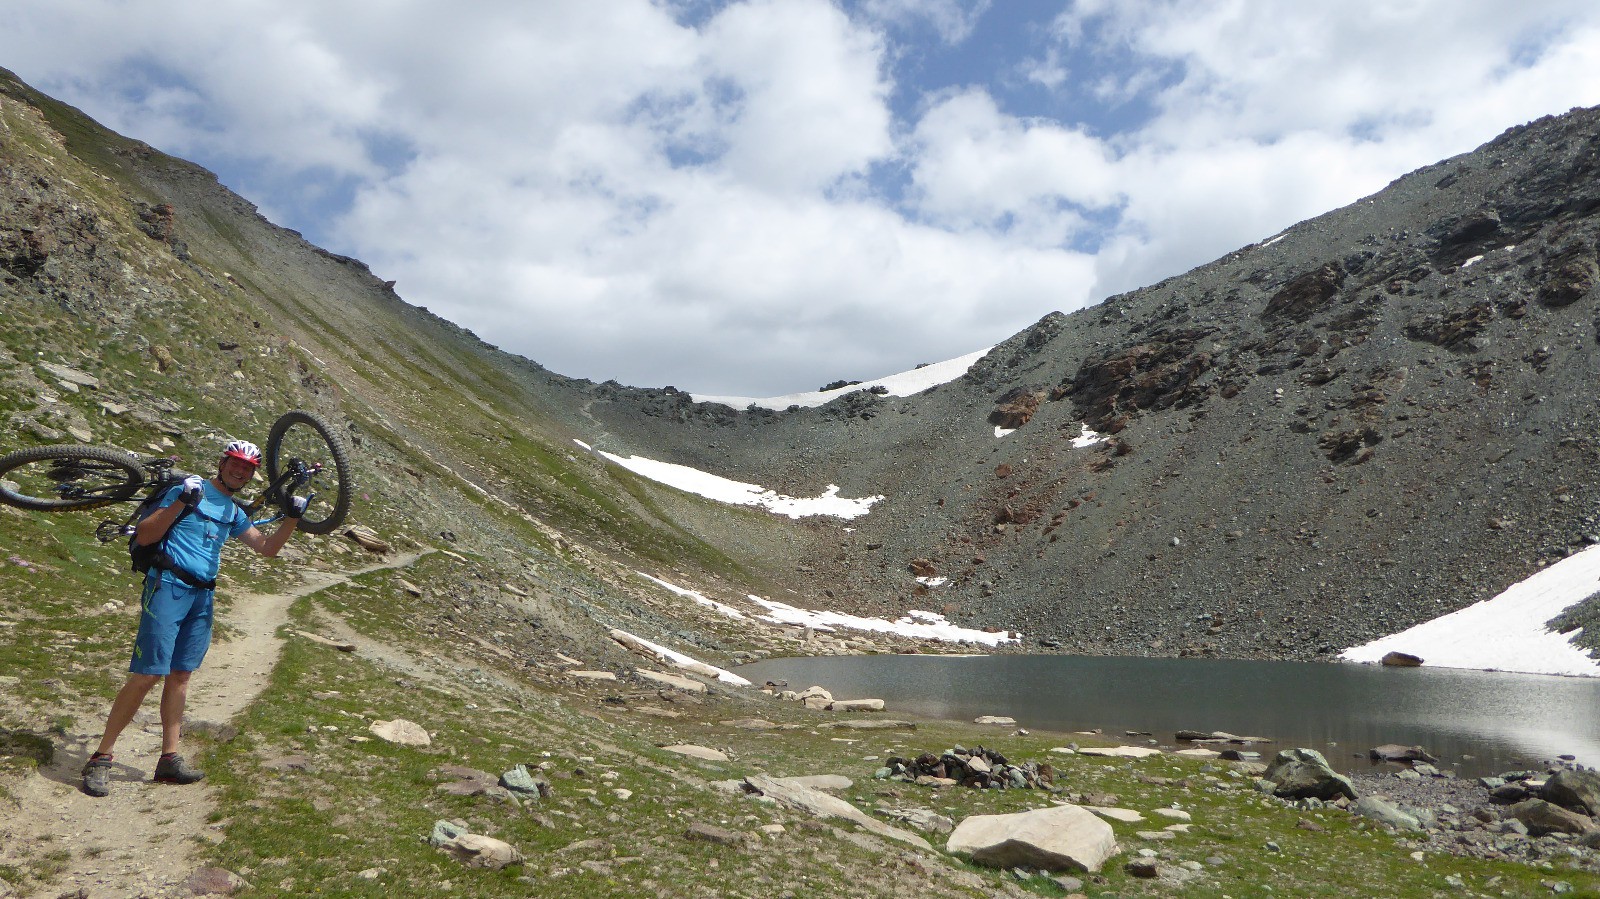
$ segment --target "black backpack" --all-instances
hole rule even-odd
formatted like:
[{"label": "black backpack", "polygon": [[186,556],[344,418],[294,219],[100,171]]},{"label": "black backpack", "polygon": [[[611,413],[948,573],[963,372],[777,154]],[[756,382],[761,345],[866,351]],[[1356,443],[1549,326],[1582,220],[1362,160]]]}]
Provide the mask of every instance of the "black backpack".
[{"label": "black backpack", "polygon": [[[161,540],[149,545],[138,545],[136,532],[130,534],[128,544],[132,571],[147,575],[151,569],[170,572],[184,583],[192,587],[214,589],[216,583],[203,581],[174,564],[166,551],[166,534]],[[160,489],[144,499],[134,514],[134,527],[159,508],[160,500],[169,491]],[[167,535],[194,509],[186,505],[167,530]]]}]

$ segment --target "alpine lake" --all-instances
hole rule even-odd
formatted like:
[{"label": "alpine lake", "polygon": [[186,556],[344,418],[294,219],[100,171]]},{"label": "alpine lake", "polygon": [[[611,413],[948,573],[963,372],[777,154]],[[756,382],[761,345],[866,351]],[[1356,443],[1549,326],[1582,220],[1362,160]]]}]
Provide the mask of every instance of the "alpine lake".
[{"label": "alpine lake", "polygon": [[1076,732],[1094,732],[1125,744],[1188,748],[1173,737],[1180,730],[1262,737],[1270,742],[1209,748],[1257,751],[1266,762],[1280,749],[1303,747],[1321,751],[1335,769],[1347,773],[1393,764],[1369,760],[1369,749],[1386,744],[1421,747],[1440,760],[1437,767],[1466,778],[1540,767],[1543,761],[1569,755],[1585,766],[1600,766],[1600,678],[1564,677],[1438,668],[1390,668],[1362,664],[1048,655],[943,656],[917,654],[780,658],[739,666],[737,673],[758,685],[771,681],[796,691],[818,684],[840,699],[877,698],[886,701],[886,714],[969,721],[984,715],[1012,717],[1020,728],[1062,734],[1064,746]]}]

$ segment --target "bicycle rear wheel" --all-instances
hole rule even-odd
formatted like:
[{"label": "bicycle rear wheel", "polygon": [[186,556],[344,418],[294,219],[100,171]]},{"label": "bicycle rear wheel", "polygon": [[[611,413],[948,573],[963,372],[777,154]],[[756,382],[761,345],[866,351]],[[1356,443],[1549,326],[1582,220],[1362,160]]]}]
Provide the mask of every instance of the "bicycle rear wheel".
[{"label": "bicycle rear wheel", "polygon": [[37,511],[63,511],[94,508],[128,500],[145,482],[143,469],[137,458],[124,452],[107,448],[69,445],[40,447],[15,451],[0,458],[0,503]]},{"label": "bicycle rear wheel", "polygon": [[341,524],[348,514],[353,486],[352,470],[343,443],[329,426],[312,413],[294,409],[280,417],[272,426],[266,444],[264,458],[269,480],[274,483],[285,470],[295,470],[295,466],[322,466],[302,491],[311,498],[308,507],[300,521],[299,529],[314,534],[328,534]]}]

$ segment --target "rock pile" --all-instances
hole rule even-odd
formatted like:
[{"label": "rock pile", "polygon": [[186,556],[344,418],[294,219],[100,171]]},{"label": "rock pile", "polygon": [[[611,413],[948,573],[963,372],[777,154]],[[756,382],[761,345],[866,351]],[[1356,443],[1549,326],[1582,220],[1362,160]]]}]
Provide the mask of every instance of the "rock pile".
[{"label": "rock pile", "polygon": [[957,746],[941,754],[923,753],[914,758],[890,757],[874,776],[878,779],[889,779],[931,786],[950,786],[957,785],[985,789],[1048,789],[1053,785],[1054,769],[1050,764],[1030,762],[1014,766],[998,752],[980,746],[970,750]]}]

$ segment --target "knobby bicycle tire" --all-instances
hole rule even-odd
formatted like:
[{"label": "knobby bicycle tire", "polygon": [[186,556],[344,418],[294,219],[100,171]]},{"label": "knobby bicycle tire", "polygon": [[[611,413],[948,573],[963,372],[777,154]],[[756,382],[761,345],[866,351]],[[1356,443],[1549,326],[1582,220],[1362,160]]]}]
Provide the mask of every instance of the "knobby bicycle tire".
[{"label": "knobby bicycle tire", "polygon": [[292,458],[307,463],[322,463],[323,469],[312,483],[312,489],[316,494],[298,526],[299,530],[314,534],[328,534],[341,525],[348,514],[353,486],[352,470],[343,443],[331,428],[314,414],[303,410],[293,410],[280,417],[271,427],[265,448],[264,459],[269,481],[275,481]]},{"label": "knobby bicycle tire", "polygon": [[0,457],[0,503],[31,510],[49,512],[88,509],[112,504],[130,499],[145,483],[144,471],[138,459],[122,451],[100,447],[61,445],[18,450]]}]

